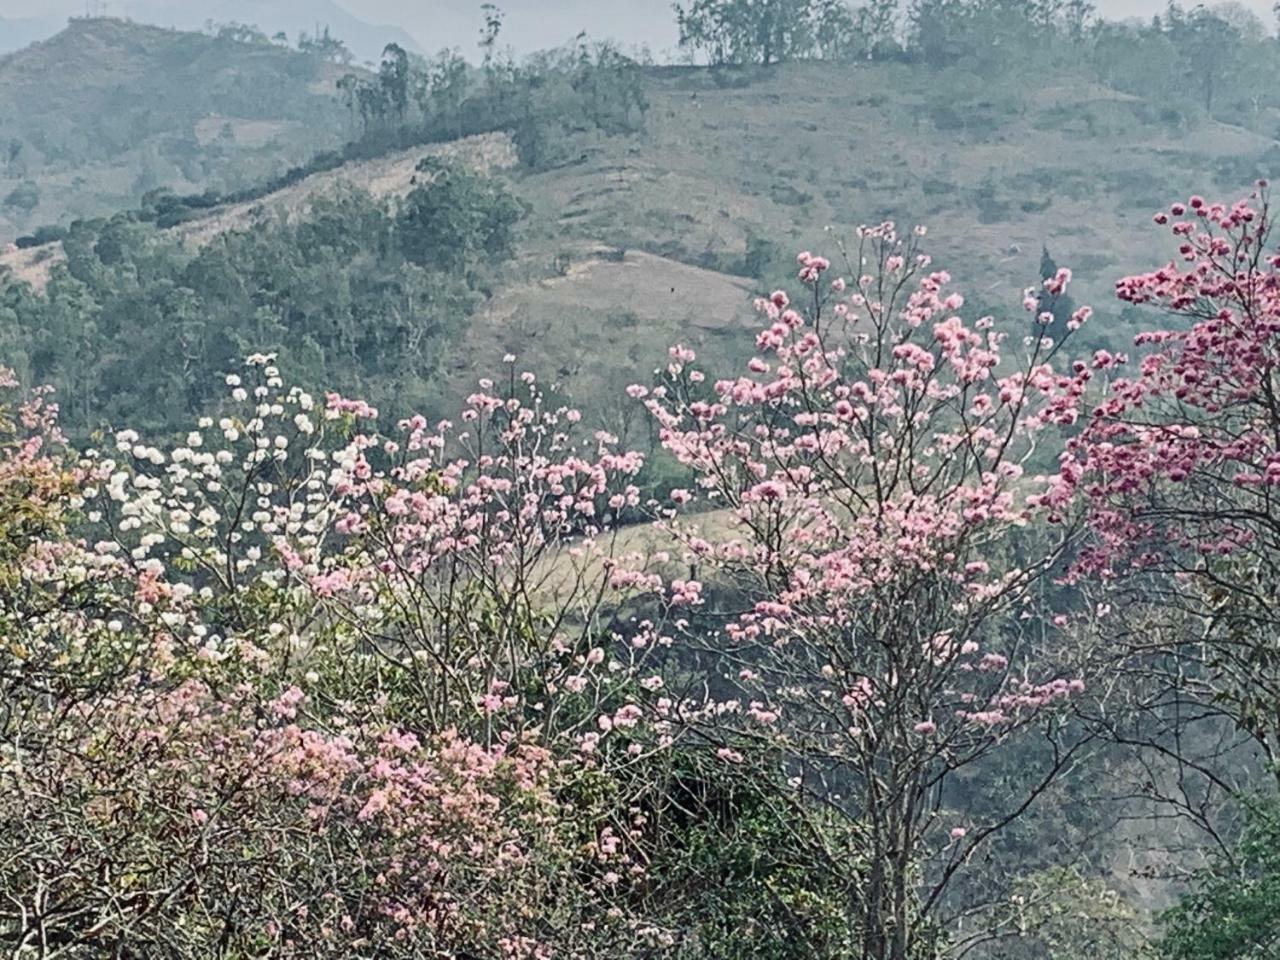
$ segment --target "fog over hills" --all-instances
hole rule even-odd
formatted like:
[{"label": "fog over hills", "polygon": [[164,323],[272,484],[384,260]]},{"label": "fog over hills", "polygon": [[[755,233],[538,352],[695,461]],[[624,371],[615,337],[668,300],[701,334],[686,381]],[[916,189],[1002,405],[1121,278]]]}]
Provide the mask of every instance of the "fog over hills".
[{"label": "fog over hills", "polygon": [[[411,2],[407,0],[87,0],[23,0],[0,0],[0,54],[57,33],[68,16],[91,14],[123,17],[184,29],[202,29],[207,21],[253,23],[269,35],[284,30],[292,41],[300,31],[314,32],[327,25],[362,61],[376,60],[387,43],[394,42],[414,52],[433,52],[443,48],[457,48],[470,59],[477,59],[476,44],[484,19],[479,0]],[[508,0],[497,4],[506,17],[503,42],[520,55],[560,45],[581,33],[599,39],[616,39],[629,49],[647,49],[659,60],[675,58],[678,36],[669,0]],[[1096,5],[1098,14],[1108,19],[1147,18],[1165,11],[1162,0],[1107,0]],[[1220,5],[1251,13],[1270,26],[1276,19],[1267,0],[1232,0]]]}]

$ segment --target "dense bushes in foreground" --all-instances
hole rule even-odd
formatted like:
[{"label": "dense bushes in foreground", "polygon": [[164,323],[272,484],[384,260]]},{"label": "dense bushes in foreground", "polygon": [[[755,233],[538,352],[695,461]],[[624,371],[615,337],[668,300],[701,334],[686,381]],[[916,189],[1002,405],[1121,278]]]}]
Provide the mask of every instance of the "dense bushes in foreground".
[{"label": "dense bushes in foreground", "polygon": [[[1110,354],[1064,363],[1071,336],[1012,337],[992,318],[965,319],[964,301],[911,235],[885,224],[860,232],[861,276],[835,277],[827,259],[801,254],[799,301],[780,291],[758,305],[766,321],[746,371],[712,380],[681,345],[657,383],[633,386],[689,480],[660,505],[636,485],[645,461],[513,369],[468,398],[456,422],[381,421],[368,402],[288,387],[272,356],[256,355],[225,379],[226,398],[177,445],[156,446],[125,428],[101,449],[68,450],[47,392],[22,395],[11,376],[0,459],[0,937],[16,957],[787,957],[930,958],[1027,930],[1006,908],[1019,878],[982,874],[985,855],[1086,752],[1117,708],[1149,734],[1152,751],[1177,749],[1164,692],[1227,714],[1265,750],[1273,733],[1253,705],[1267,695],[1268,670],[1214,671],[1267,642],[1257,582],[1275,561],[1273,491],[1280,483],[1274,382],[1280,294],[1265,202],[1224,208],[1196,200],[1173,211],[1184,263],[1121,282],[1121,296],[1192,315],[1190,331],[1153,334],[1133,377],[1096,383],[1128,362]],[[1061,269],[1023,301],[1044,326],[1080,327],[1089,309],[1054,318],[1071,276]],[[1003,763],[999,792],[971,785],[1032,742],[1043,763]],[[652,531],[619,524],[639,510],[652,515]],[[978,889],[1004,893],[985,913]]]}]

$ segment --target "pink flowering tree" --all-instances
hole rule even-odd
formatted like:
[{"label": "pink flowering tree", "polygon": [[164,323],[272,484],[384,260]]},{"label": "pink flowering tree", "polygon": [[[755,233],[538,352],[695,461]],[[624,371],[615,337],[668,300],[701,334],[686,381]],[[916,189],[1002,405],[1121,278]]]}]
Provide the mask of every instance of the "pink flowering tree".
[{"label": "pink flowering tree", "polygon": [[353,438],[332,467],[326,481],[343,502],[333,528],[343,539],[343,549],[330,554],[280,539],[275,546],[304,578],[340,633],[395,670],[425,723],[473,727],[487,739],[532,731],[569,737],[584,754],[591,754],[617,719],[624,730],[637,728],[635,694],[661,685],[644,674],[657,648],[657,628],[649,622],[623,642],[611,625],[620,610],[639,597],[661,595],[662,577],[648,571],[649,557],[625,547],[618,537],[618,517],[641,504],[636,479],[644,458],[616,448],[615,437],[581,430],[578,411],[548,401],[531,375],[513,376],[503,392],[487,381],[468,399],[459,425],[413,417],[375,447],[367,437]]},{"label": "pink flowering tree", "polygon": [[159,674],[150,688],[122,687],[81,701],[77,716],[25,727],[3,783],[6,864],[0,934],[17,953],[43,949],[47,955],[89,956],[148,949],[174,956],[201,956],[220,942],[241,950],[336,957],[376,945],[383,956],[419,956],[425,947],[444,951],[486,945],[496,952],[505,940],[537,945],[534,922],[517,911],[548,862],[531,863],[535,852],[571,838],[557,834],[549,757],[529,744],[489,751],[451,734],[420,741],[368,710],[354,716],[310,714],[307,699],[292,689],[269,701],[246,687],[218,690],[219,677],[178,680]]},{"label": "pink flowering tree", "polygon": [[[99,460],[101,519],[119,534],[133,562],[185,573],[231,627],[285,635],[296,656],[315,667],[342,659],[343,684],[367,683],[433,728],[469,728],[491,740],[531,729],[589,728],[600,733],[598,706],[635,683],[654,646],[654,626],[630,640],[622,662],[615,657],[606,631],[615,613],[637,595],[661,595],[661,581],[642,552],[623,552],[615,531],[618,516],[641,501],[634,479],[644,460],[633,452],[615,450],[612,436],[581,430],[579,413],[563,405],[549,407],[531,376],[511,376],[508,390],[495,392],[488,381],[468,400],[459,425],[413,417],[380,432],[375,408],[332,394],[322,401],[283,387],[278,370],[263,358],[229,381],[234,403],[247,410],[204,420],[183,446],[167,452],[141,442],[131,430],[116,435],[116,447],[129,463]],[[564,698],[577,705],[567,717]]]},{"label": "pink flowering tree", "polygon": [[285,385],[269,357],[256,357],[228,382],[229,404],[177,444],[153,445],[124,429],[105,451],[66,452],[43,394],[23,404],[0,438],[0,494],[4,499],[4,752],[0,758],[0,938],[12,951],[84,957],[140,950],[192,958],[222,951],[341,957],[369,949],[381,956],[476,955],[520,958],[661,948],[674,934],[658,913],[642,921],[634,907],[647,876],[637,849],[659,805],[640,770],[671,741],[647,660],[659,649],[660,619],[635,626],[621,645],[612,619],[634,595],[662,592],[643,556],[625,557],[606,533],[610,519],[637,502],[638,456],[611,449],[610,437],[575,437],[576,413],[544,406],[535,385],[512,377],[507,397],[471,397],[461,430],[411,419],[383,437],[370,406],[333,395],[320,402]]},{"label": "pink flowering tree", "polygon": [[848,939],[837,884],[810,869],[826,856],[821,844],[796,838],[776,782],[721,763],[682,719],[700,699],[677,691],[676,635],[699,586],[663,577],[672,560],[643,529],[620,524],[643,507],[636,477],[643,462],[512,368],[501,388],[483,381],[454,425],[412,417],[384,429],[370,405],[333,394],[320,399],[286,385],[272,358],[256,355],[226,381],[227,401],[178,442],[153,443],[124,428],[96,450],[65,450],[45,394],[36,393],[0,426],[1,614],[5,618],[3,748],[0,758],[0,863],[0,944],[22,956],[166,955],[589,957],[725,949],[747,954],[767,946],[828,956]]},{"label": "pink flowering tree", "polygon": [[1148,678],[1149,701],[1168,717],[1201,717],[1224,713],[1252,738],[1274,768],[1280,759],[1280,668],[1272,640],[1277,628],[1274,585],[1280,570],[1280,373],[1280,262],[1271,237],[1272,224],[1265,185],[1232,206],[1193,197],[1154,218],[1175,237],[1178,256],[1164,267],[1118,281],[1117,294],[1124,301],[1164,312],[1168,325],[1138,335],[1134,358],[1099,351],[1091,364],[1113,378],[1081,434],[1072,441],[1057,483],[1056,500],[1076,496],[1089,508],[1091,539],[1075,567],[1076,583],[1095,576],[1107,584],[1128,615],[1113,636],[1131,676]]},{"label": "pink flowering tree", "polygon": [[[991,318],[962,319],[963,298],[920,248],[921,229],[906,237],[887,224],[861,230],[845,277],[833,279],[827,259],[800,255],[801,303],[779,291],[758,304],[766,324],[756,340],[758,354],[739,375],[709,381],[689,349],[675,346],[666,375],[655,389],[635,387],[660,425],[662,443],[695,477],[660,521],[696,575],[670,584],[673,602],[687,610],[684,635],[714,666],[713,697],[681,717],[715,744],[725,764],[786,769],[798,809],[836,809],[856,825],[851,850],[830,851],[834,863],[866,863],[866,872],[849,878],[850,911],[861,933],[856,955],[883,960],[930,955],[950,907],[946,894],[981,844],[996,836],[1066,769],[1079,745],[1064,728],[1059,708],[1085,689],[1064,655],[1078,624],[1071,610],[1050,611],[1041,600],[1070,543],[1070,528],[1044,524],[1058,509],[1047,485],[1027,470],[1052,462],[1059,429],[1074,426],[1091,370],[1055,362],[1066,337],[1014,338]],[[949,788],[956,778],[1034,729],[1049,740],[1049,759],[998,809],[960,809]],[[1024,300],[1042,327],[1053,323],[1052,301],[1070,282],[1065,269]],[[1066,321],[1073,330],[1090,316],[1084,307]]]}]

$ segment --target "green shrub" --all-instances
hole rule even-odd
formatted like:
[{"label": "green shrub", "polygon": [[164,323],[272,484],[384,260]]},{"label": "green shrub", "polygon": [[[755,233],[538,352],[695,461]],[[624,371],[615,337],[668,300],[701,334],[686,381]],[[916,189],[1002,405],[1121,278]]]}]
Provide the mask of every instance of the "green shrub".
[{"label": "green shrub", "polygon": [[3,206],[24,215],[28,215],[39,205],[41,197],[40,189],[36,183],[31,181],[24,181],[12,190],[3,200]]},{"label": "green shrub", "polygon": [[1198,875],[1193,890],[1161,918],[1165,932],[1160,946],[1165,960],[1274,960],[1280,950],[1280,807],[1274,801],[1252,804],[1246,828],[1231,857],[1221,857]]}]

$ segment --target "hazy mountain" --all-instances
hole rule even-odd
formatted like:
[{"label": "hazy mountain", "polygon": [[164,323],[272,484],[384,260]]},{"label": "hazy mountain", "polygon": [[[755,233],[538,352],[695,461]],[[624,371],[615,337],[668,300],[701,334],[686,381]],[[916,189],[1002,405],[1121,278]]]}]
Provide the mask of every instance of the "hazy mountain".
[{"label": "hazy mountain", "polygon": [[132,205],[145,191],[164,186],[183,192],[235,189],[279,173],[343,141],[349,132],[347,111],[337,96],[335,84],[346,68],[272,44],[245,44],[120,20],[78,18],[53,37],[0,58],[0,141],[6,148],[0,163],[0,197],[22,185],[37,202],[29,211],[11,204],[0,209],[0,242],[41,224],[104,214]]},{"label": "hazy mountain", "polygon": [[65,25],[66,17],[85,14],[106,15],[185,30],[202,30],[209,21],[224,23],[232,21],[255,25],[270,36],[283,30],[294,43],[301,32],[313,34],[328,27],[332,35],[345,42],[358,61],[376,61],[387,44],[393,42],[418,53],[421,45],[407,32],[399,26],[370,23],[331,0],[109,0],[90,0],[89,4],[59,0],[36,4],[28,0],[0,0],[0,32],[0,53],[8,52],[53,35]]},{"label": "hazy mountain", "polygon": [[208,20],[223,23],[233,21],[255,25],[269,35],[284,31],[293,43],[301,32],[314,33],[328,27],[332,35],[343,40],[359,61],[376,61],[387,44],[394,42],[414,52],[420,49],[413,37],[399,27],[371,24],[347,11],[332,0],[143,0],[129,4],[129,15],[134,19],[182,29],[202,29]]},{"label": "hazy mountain", "polygon": [[[203,29],[207,21],[253,23],[270,35],[283,30],[293,42],[301,30],[311,33],[328,25],[333,35],[343,40],[360,61],[377,60],[386,44],[393,41],[410,50],[433,52],[445,47],[456,48],[473,61],[478,58],[477,43],[483,24],[482,0],[418,0],[410,5],[400,0],[90,0],[89,12],[192,30]],[[616,38],[629,47],[649,46],[656,54],[674,47],[678,36],[669,0],[498,0],[506,21],[501,42],[522,54],[561,45],[583,31],[595,39]],[[85,0],[0,0],[0,18],[29,20],[31,25],[22,30],[0,21],[0,53],[52,36],[64,25],[66,17],[86,14]]]}]

